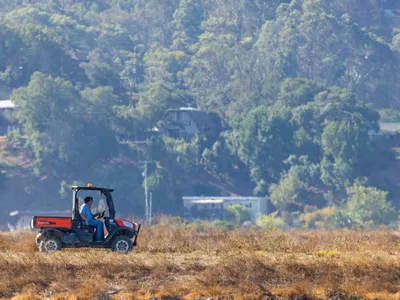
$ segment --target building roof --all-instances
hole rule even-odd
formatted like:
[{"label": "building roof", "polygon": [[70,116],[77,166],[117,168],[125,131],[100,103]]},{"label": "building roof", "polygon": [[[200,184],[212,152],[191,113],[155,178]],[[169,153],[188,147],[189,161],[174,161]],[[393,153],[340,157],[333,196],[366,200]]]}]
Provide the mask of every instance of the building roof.
[{"label": "building roof", "polygon": [[214,121],[211,116],[211,115],[206,112],[198,111],[191,111],[189,112],[192,118],[200,130],[201,129],[218,129],[219,127]]},{"label": "building roof", "polygon": [[10,109],[15,108],[15,104],[10,100],[0,100],[0,109]]},{"label": "building roof", "polygon": [[188,113],[191,117],[199,129],[199,130],[212,129],[217,130],[221,129],[221,125],[219,120],[210,113],[202,111],[199,111],[193,108],[189,107],[185,108],[175,109],[168,110],[168,112],[180,112],[184,111]]},{"label": "building roof", "polygon": [[267,199],[266,197],[252,197],[232,196],[223,197],[203,196],[198,197],[194,196],[185,196],[181,199],[188,201],[197,201],[201,200],[203,201],[207,200],[218,201],[235,201],[239,200],[241,201],[246,200],[251,201],[255,201]]},{"label": "building roof", "polygon": [[379,122],[380,128],[383,131],[392,131],[390,132],[398,131],[400,128],[400,122]]},{"label": "building roof", "polygon": [[221,204],[225,201],[224,200],[208,199],[204,199],[200,200],[190,200],[190,203],[201,204]]}]

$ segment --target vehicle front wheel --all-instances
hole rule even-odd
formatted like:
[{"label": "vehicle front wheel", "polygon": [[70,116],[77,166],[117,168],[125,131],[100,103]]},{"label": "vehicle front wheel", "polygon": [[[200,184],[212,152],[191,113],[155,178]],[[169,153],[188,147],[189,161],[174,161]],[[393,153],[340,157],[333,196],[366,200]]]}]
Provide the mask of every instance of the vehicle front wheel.
[{"label": "vehicle front wheel", "polygon": [[56,236],[51,235],[49,236],[48,236],[41,241],[40,242],[39,247],[39,251],[42,252],[49,253],[53,253],[62,249],[62,244],[60,239]]},{"label": "vehicle front wheel", "polygon": [[131,251],[132,251],[133,246],[132,242],[130,238],[126,236],[116,236],[113,241],[111,245],[111,247],[112,251],[113,251],[125,254],[130,252]]},{"label": "vehicle front wheel", "polygon": [[42,236],[37,236],[35,241],[38,248],[39,248],[40,244],[44,239],[44,237]]}]

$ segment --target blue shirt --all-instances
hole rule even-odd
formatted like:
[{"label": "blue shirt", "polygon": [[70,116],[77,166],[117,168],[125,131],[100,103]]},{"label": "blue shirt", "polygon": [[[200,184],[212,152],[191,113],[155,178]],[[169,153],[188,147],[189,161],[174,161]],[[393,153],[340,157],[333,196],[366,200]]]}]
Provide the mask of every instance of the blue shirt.
[{"label": "blue shirt", "polygon": [[84,215],[87,219],[89,221],[93,220],[93,216],[89,207],[88,204],[84,203],[86,204],[81,205],[79,213]]}]

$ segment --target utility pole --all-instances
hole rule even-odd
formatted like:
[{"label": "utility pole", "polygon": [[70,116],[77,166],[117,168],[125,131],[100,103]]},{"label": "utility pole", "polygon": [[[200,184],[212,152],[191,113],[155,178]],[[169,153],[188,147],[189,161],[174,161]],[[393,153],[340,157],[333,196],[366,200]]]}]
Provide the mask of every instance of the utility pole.
[{"label": "utility pole", "polygon": [[145,197],[145,219],[148,223],[151,217],[152,205],[152,193],[150,193],[150,204],[149,206],[148,195],[148,188],[147,184],[148,174],[148,163],[153,163],[153,161],[144,160],[144,171],[142,174],[142,175],[144,178]]},{"label": "utility pole", "polygon": [[150,206],[149,211],[149,219],[151,222],[152,216],[152,192],[150,192],[150,201],[149,208]]},{"label": "utility pole", "polygon": [[147,165],[148,163],[146,159],[145,164],[145,183],[144,181],[145,189],[145,218],[146,222],[150,221],[148,219],[148,196],[147,179],[147,169],[148,171]]},{"label": "utility pole", "polygon": [[130,75],[129,80],[130,93],[129,106],[130,112],[132,112],[133,106],[133,87],[135,90],[136,93],[136,84],[137,86],[136,78],[137,74],[136,76],[137,70],[136,72],[136,67],[134,67]]}]

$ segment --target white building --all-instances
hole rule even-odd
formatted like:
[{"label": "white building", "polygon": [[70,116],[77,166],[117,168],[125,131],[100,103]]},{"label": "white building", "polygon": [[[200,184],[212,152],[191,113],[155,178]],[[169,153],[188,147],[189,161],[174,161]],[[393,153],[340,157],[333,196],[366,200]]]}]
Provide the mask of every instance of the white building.
[{"label": "white building", "polygon": [[182,197],[183,201],[185,210],[184,217],[191,219],[195,218],[202,219],[223,219],[224,211],[230,206],[236,204],[240,204],[246,207],[251,216],[254,221],[258,214],[268,214],[268,199],[265,197],[204,197]]},{"label": "white building", "polygon": [[0,136],[2,136],[6,135],[12,131],[15,130],[20,130],[20,126],[18,124],[14,123],[14,124],[9,122],[5,116],[6,113],[9,112],[13,111],[16,107],[14,103],[10,100],[0,100]]}]

